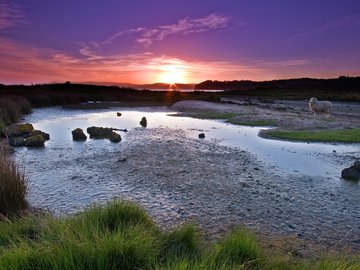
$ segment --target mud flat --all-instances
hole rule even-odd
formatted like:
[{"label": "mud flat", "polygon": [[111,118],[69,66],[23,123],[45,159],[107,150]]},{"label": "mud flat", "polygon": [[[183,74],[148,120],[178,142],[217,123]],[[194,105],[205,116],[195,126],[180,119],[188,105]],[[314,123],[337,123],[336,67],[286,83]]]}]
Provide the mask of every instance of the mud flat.
[{"label": "mud flat", "polygon": [[[87,111],[72,111],[55,108],[37,110],[25,120],[33,123],[35,127],[50,133],[52,138],[43,149],[18,149],[15,154],[17,161],[24,164],[31,180],[30,201],[33,205],[47,208],[55,213],[73,213],[94,202],[105,202],[115,196],[137,202],[148,210],[152,217],[165,227],[172,227],[188,221],[197,223],[204,231],[208,239],[212,239],[237,226],[246,226],[265,236],[270,234],[295,238],[306,251],[311,244],[319,244],[323,247],[360,249],[360,209],[359,184],[343,181],[320,169],[316,174],[309,174],[304,171],[283,170],[271,161],[271,156],[263,156],[249,148],[246,138],[251,137],[266,143],[254,133],[246,135],[241,127],[215,121],[166,116],[186,109],[176,108],[177,104],[169,110],[165,108],[152,109],[140,108],[127,111],[122,107],[122,117],[116,117],[116,110]],[[82,128],[99,123],[109,126],[127,128],[129,132],[122,135],[124,139],[119,145],[100,140],[89,140],[85,142],[72,142],[70,130],[78,126]],[[331,167],[350,161],[357,155],[356,146],[344,152],[328,150],[321,154],[313,153],[311,158],[328,161]],[[224,144],[219,136],[229,127],[243,144]],[[236,104],[218,104],[220,110],[232,112],[244,109]],[[149,128],[141,128],[138,122],[146,114]],[[199,110],[199,103],[189,103],[186,112]],[[318,146],[332,149],[343,146],[325,144]],[[205,129],[206,139],[199,139],[197,135]],[[283,153],[289,152],[289,146],[275,145],[284,148]],[[135,119],[129,119],[134,113]]]}]

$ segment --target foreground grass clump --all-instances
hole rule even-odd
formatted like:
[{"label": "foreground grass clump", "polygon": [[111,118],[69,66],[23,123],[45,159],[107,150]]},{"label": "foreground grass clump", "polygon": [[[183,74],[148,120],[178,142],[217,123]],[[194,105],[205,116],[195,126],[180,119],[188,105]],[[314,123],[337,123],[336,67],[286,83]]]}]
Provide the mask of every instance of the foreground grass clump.
[{"label": "foreground grass clump", "polygon": [[4,216],[8,217],[20,214],[21,211],[26,209],[28,205],[27,206],[26,196],[28,191],[28,187],[26,178],[23,171],[17,167],[14,161],[8,156],[7,150],[5,146],[0,145],[0,217]]},{"label": "foreground grass clump", "polygon": [[213,245],[204,246],[197,229],[192,225],[186,225],[168,232],[161,231],[149,217],[144,210],[131,203],[122,201],[113,201],[104,206],[93,206],[81,213],[67,217],[57,218],[50,215],[42,216],[24,217],[13,220],[8,219],[0,222],[0,269],[72,269],[76,270],[107,269],[199,269],[205,270],[226,269],[353,269],[359,269],[360,262],[354,259],[344,260],[330,259],[313,262],[300,262],[284,261],[280,262],[270,256],[266,257],[265,253],[256,240],[254,235],[244,230],[236,230],[226,238]]},{"label": "foreground grass clump", "polygon": [[277,138],[288,140],[305,141],[331,142],[357,143],[360,143],[360,129],[346,129],[342,130],[335,130],[313,131],[287,131],[269,130],[266,134],[272,137]]}]

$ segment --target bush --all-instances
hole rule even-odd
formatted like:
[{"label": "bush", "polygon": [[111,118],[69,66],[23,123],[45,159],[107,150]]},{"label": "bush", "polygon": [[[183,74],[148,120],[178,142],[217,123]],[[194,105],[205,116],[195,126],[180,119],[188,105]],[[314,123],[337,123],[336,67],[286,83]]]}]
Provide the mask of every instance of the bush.
[{"label": "bush", "polygon": [[7,151],[4,146],[0,146],[0,216],[2,215],[7,217],[15,215],[19,215],[21,211],[26,209],[28,206],[26,199],[26,197],[28,190],[27,180],[25,177],[23,170],[19,169],[14,162],[8,155]]}]

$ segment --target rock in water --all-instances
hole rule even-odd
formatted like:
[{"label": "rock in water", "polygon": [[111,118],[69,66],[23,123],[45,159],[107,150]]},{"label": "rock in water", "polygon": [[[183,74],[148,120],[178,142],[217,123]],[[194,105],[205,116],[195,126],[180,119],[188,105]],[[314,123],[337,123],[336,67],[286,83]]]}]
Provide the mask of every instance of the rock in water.
[{"label": "rock in water", "polygon": [[76,128],[76,129],[72,131],[73,140],[78,141],[85,141],[87,138],[87,136],[86,136],[81,128]]},{"label": "rock in water", "polygon": [[115,142],[116,143],[121,141],[121,137],[118,133],[114,132],[112,132],[112,134],[110,136],[110,140],[111,142]]},{"label": "rock in water", "polygon": [[42,135],[46,141],[50,140],[50,136],[49,134],[44,132],[40,130],[34,130],[30,133],[30,137],[38,135]]},{"label": "rock in water", "polygon": [[205,134],[203,133],[201,133],[197,136],[202,139],[205,138]]},{"label": "rock in water", "polygon": [[142,127],[146,127],[147,125],[147,121],[146,117],[142,117],[141,122],[140,120],[140,124]]},{"label": "rock in water", "polygon": [[21,137],[9,137],[8,139],[8,143],[13,147],[20,147],[25,145],[25,138]]},{"label": "rock in water", "polygon": [[359,181],[360,179],[360,161],[355,161],[353,165],[350,167],[344,169],[341,173],[341,177],[346,180],[355,181]]},{"label": "rock in water", "polygon": [[28,137],[25,142],[25,146],[30,147],[44,147],[45,139],[43,136],[43,135],[38,134],[40,135],[31,136],[33,137]]},{"label": "rock in water", "polygon": [[88,128],[87,127],[87,132],[90,136],[90,138],[100,139],[103,138],[110,138],[111,134],[112,134],[113,130],[112,128],[108,128],[98,127],[93,126]]},{"label": "rock in water", "polygon": [[23,137],[25,138],[30,136],[30,134],[34,129],[33,125],[28,123],[24,123],[26,124],[18,124],[7,128],[6,132],[8,137]]}]

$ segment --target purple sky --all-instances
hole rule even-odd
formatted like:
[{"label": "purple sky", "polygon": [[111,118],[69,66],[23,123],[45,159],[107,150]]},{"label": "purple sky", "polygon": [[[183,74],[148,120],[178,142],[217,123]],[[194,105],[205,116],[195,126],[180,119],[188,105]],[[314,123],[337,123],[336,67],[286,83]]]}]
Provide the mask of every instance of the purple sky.
[{"label": "purple sky", "polygon": [[300,77],[337,77],[341,75],[360,76],[360,1],[351,0],[333,1],[288,1],[194,0],[190,1],[136,0],[129,1],[113,0],[102,1],[96,0],[52,1],[40,0],[35,1],[23,0],[0,0],[0,83],[10,84],[17,83],[30,83],[63,82],[67,80],[75,82],[118,82],[149,83],[162,81],[167,82],[200,82],[207,79],[228,80],[240,79],[263,80]]}]

